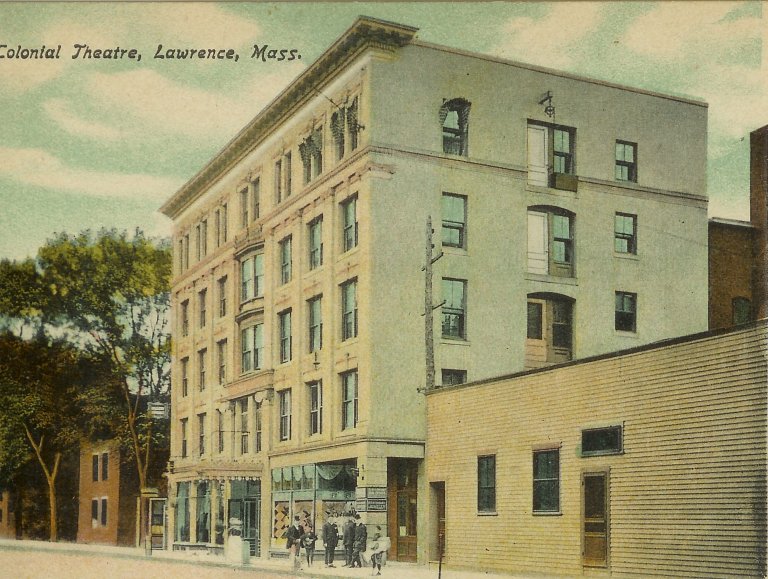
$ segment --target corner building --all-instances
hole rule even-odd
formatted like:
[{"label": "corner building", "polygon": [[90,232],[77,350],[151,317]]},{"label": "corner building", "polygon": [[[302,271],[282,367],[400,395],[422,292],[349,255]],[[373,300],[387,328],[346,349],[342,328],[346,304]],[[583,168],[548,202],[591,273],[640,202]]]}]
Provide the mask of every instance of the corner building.
[{"label": "corner building", "polygon": [[174,222],[175,273],[172,292],[174,322],[172,461],[169,478],[173,548],[222,549],[232,528],[238,525],[258,556],[285,556],[284,530],[295,513],[319,530],[326,510],[341,521],[345,512],[358,511],[367,525],[384,525],[392,539],[391,558],[426,563],[425,400],[424,264],[426,219],[431,216],[441,259],[434,264],[436,385],[458,383],[616,350],[707,329],[706,105],[420,42],[412,27],[362,17],[161,208]]}]

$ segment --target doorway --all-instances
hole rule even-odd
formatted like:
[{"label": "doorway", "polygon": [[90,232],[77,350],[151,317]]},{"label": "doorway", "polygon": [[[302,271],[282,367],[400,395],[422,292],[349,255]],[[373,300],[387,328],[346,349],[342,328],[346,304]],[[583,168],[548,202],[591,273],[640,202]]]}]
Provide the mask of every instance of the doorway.
[{"label": "doorway", "polygon": [[418,498],[417,483],[419,461],[415,459],[389,459],[388,466],[388,486],[389,506],[388,510],[389,528],[389,533],[392,540],[390,555],[394,560],[408,562],[416,562],[418,542],[417,529],[417,502]]},{"label": "doorway", "polygon": [[583,515],[582,532],[583,566],[588,567],[608,568],[609,560],[609,483],[607,472],[599,472],[595,473],[584,473],[582,481],[583,497]]}]

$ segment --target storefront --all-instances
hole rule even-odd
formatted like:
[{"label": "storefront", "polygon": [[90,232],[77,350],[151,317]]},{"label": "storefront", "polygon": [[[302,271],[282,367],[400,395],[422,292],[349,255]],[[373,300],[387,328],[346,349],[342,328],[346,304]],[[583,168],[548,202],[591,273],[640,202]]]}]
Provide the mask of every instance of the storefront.
[{"label": "storefront", "polygon": [[346,515],[355,514],[356,472],[356,459],[342,462],[309,464],[272,469],[272,499],[273,507],[271,549],[278,551],[285,549],[287,530],[294,516],[299,515],[301,525],[305,528],[313,528],[317,534],[324,521],[324,513],[329,511],[331,520],[336,522],[341,529]]}]

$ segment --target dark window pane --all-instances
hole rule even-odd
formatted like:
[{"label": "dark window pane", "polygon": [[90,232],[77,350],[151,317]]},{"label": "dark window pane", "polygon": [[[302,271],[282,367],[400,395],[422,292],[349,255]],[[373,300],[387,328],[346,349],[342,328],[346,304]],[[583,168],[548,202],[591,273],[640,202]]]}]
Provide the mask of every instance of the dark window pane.
[{"label": "dark window pane", "polygon": [[591,453],[599,453],[620,452],[622,448],[622,430],[620,426],[606,428],[592,429],[582,431],[582,453],[586,454]]},{"label": "dark window pane", "polygon": [[530,302],[527,305],[527,337],[530,339],[542,339],[542,303]]}]

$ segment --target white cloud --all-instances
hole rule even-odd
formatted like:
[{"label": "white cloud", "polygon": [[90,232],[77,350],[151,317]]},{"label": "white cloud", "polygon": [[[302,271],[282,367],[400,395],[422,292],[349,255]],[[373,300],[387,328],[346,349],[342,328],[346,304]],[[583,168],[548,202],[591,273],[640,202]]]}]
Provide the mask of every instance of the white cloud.
[{"label": "white cloud", "polygon": [[721,54],[742,43],[745,38],[752,38],[759,33],[764,25],[758,17],[744,17],[736,19],[725,19],[733,10],[744,4],[735,2],[662,2],[654,7],[651,11],[635,19],[626,31],[623,41],[624,45],[639,54],[659,58],[674,58],[678,60],[687,56],[699,56],[703,54],[716,59],[713,51]]},{"label": "white cloud", "polygon": [[573,49],[602,22],[605,6],[595,2],[557,2],[550,5],[548,12],[543,18],[521,17],[513,18],[504,25],[502,31],[507,37],[502,40],[493,52],[501,57],[520,60],[550,67],[565,68],[573,61]]},{"label": "white cloud", "polygon": [[123,132],[108,125],[101,123],[84,119],[78,116],[70,110],[70,103],[63,99],[55,98],[57,99],[51,99],[43,103],[43,109],[50,119],[70,135],[103,141],[117,141],[125,136]]},{"label": "white cloud", "polygon": [[229,138],[252,118],[304,68],[302,64],[286,66],[271,74],[262,74],[243,81],[236,91],[226,92],[215,92],[185,85],[172,81],[153,70],[143,69],[112,74],[97,73],[90,76],[86,83],[86,91],[97,108],[113,111],[114,118],[120,118],[122,132],[138,139],[147,139],[169,134],[202,139],[209,138]]},{"label": "white cloud", "polygon": [[69,166],[59,158],[42,149],[23,149],[0,147],[0,177],[5,177],[23,184],[31,185],[53,190],[61,190],[104,198],[132,198],[141,197],[164,198],[171,192],[176,191],[183,181],[179,179],[147,175],[104,172]]}]

